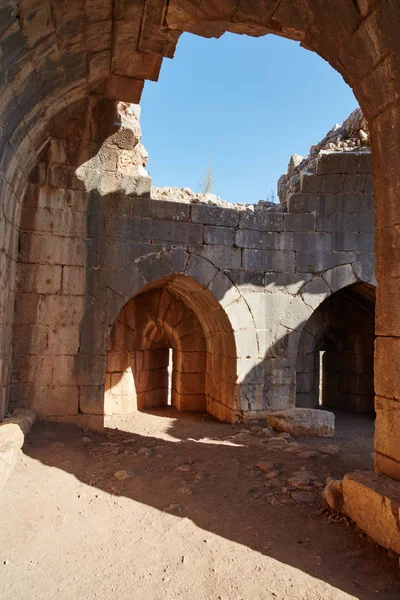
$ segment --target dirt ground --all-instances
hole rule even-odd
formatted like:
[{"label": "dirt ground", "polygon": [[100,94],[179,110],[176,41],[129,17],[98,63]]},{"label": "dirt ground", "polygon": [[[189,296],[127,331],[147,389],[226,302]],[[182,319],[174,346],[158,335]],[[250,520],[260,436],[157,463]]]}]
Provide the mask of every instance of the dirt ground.
[{"label": "dirt ground", "polygon": [[339,478],[357,468],[372,469],[373,419],[337,414],[337,432],[333,439],[270,437],[264,423],[233,426],[216,422],[203,415],[183,415],[167,410],[151,413],[139,413],[118,421],[108,420],[105,434],[85,432],[73,427],[40,423],[28,437],[23,455],[0,497],[0,600],[182,599],[199,600],[308,600],[359,599],[400,600],[399,564],[344,518],[334,518],[325,510],[321,493],[327,477]]}]

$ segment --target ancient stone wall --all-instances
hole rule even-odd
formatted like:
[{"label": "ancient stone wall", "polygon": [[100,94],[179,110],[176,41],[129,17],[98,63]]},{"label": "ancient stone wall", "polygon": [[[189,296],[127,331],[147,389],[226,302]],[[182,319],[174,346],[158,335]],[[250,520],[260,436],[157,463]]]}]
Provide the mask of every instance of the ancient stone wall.
[{"label": "ancient stone wall", "polygon": [[[269,411],[295,404],[297,345],[303,326],[317,306],[334,291],[359,281],[374,283],[373,252],[374,225],[370,154],[365,152],[322,153],[314,173],[302,172],[298,190],[287,197],[286,205],[216,206],[193,199],[185,202],[150,199],[150,181],[144,169],[145,155],[125,108],[114,134],[89,152],[87,161],[77,158],[78,169],[64,151],[70,143],[54,137],[31,178],[22,209],[13,349],[12,405],[34,407],[41,416],[75,422],[98,423],[104,411],[104,391],[109,333],[126,303],[147,286],[181,274],[196,287],[182,294],[198,318],[208,312],[214,320],[202,325],[208,336],[231,328],[235,345],[224,341],[218,354],[226,361],[235,360],[235,380],[224,397],[223,409],[209,410],[224,420],[262,417]],[[223,318],[215,318],[216,308],[223,309]]]}]

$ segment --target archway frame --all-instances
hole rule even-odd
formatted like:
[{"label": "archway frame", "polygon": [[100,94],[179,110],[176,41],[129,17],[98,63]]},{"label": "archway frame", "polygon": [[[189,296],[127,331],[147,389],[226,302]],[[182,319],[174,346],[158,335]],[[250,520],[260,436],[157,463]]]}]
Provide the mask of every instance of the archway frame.
[{"label": "archway frame", "polygon": [[[228,317],[223,308],[209,290],[190,277],[182,274],[166,276],[155,280],[141,289],[132,296],[122,308],[112,327],[111,336],[120,316],[131,307],[140,296],[159,291],[166,290],[181,301],[189,310],[199,322],[203,332],[205,347],[205,366],[203,374],[204,380],[205,407],[208,413],[223,421],[234,422],[237,415],[237,407],[235,403],[237,374],[236,373],[236,347],[234,333]],[[167,336],[172,347],[177,354],[177,361],[182,353],[186,351],[189,343],[185,338],[190,335],[196,339],[196,332],[181,332],[181,337],[167,319],[169,310],[166,314],[160,316],[163,328],[167,329]],[[157,329],[155,322],[148,321],[143,330],[138,333],[141,343],[132,350],[149,351],[159,346],[152,344],[152,332]],[[203,345],[196,343],[195,347],[196,351],[203,350]],[[175,316],[171,313],[169,317],[172,324]]]}]

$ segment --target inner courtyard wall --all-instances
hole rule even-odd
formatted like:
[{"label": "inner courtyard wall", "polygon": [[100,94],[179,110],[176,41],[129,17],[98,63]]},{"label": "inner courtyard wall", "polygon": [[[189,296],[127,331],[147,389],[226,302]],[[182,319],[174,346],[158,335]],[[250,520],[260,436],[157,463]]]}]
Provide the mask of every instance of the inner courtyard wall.
[{"label": "inner courtyard wall", "polygon": [[[342,152],[321,154],[315,172],[302,172],[298,191],[288,195],[284,204],[234,207],[218,206],[197,202],[150,199],[151,182],[145,175],[123,176],[121,181],[109,181],[102,170],[102,180],[92,178],[101,171],[89,166],[80,179],[60,151],[60,144],[53,143],[32,175],[22,208],[13,339],[13,366],[11,390],[11,406],[32,406],[42,417],[92,425],[100,423],[104,412],[104,391],[108,342],[111,329],[124,305],[147,285],[161,278],[176,275],[188,276],[213,295],[225,311],[234,335],[236,349],[227,351],[227,358],[236,360],[237,374],[231,407],[223,419],[228,420],[259,418],[273,410],[294,406],[296,391],[296,359],[298,342],[304,324],[318,305],[333,292],[358,281],[374,283],[374,201],[371,176],[371,157],[369,152]],[[98,153],[96,161],[112,160],[112,147],[104,154]]]}]

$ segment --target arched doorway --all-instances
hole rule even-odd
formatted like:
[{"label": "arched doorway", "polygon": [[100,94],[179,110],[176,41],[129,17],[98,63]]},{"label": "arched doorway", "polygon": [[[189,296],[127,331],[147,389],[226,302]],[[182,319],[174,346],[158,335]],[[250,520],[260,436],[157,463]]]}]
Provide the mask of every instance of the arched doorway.
[{"label": "arched doorway", "polygon": [[340,409],[352,412],[372,412],[374,408],[374,394],[373,373],[375,289],[371,284],[356,283],[336,292],[325,300],[314,312],[304,327],[301,335],[298,349],[296,369],[296,404],[300,407],[311,407],[320,406]]},{"label": "arched doorway", "polygon": [[189,277],[180,274],[158,280],[147,286],[132,298],[121,311],[112,328],[109,341],[106,372],[104,406],[105,414],[118,414],[160,407],[172,406],[179,411],[194,411],[205,410],[220,420],[233,421],[236,377],[236,353],[233,331],[224,310],[210,292]]}]

